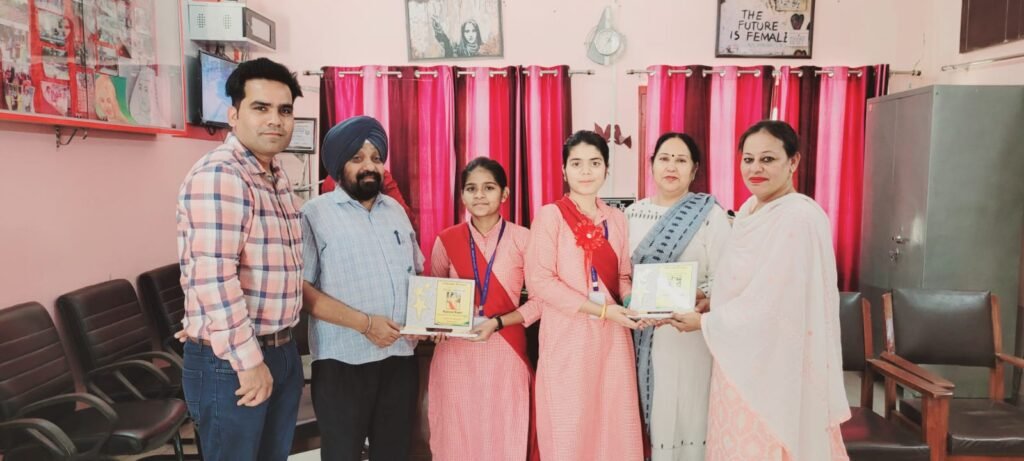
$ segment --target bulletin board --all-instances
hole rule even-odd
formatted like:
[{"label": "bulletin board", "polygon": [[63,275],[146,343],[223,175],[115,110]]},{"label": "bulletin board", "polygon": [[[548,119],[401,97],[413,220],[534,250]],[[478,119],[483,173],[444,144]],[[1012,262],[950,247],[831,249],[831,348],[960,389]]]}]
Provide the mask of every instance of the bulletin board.
[{"label": "bulletin board", "polygon": [[181,15],[180,2],[164,0],[0,0],[0,119],[44,124],[134,132],[184,134],[185,119]]},{"label": "bulletin board", "polygon": [[800,58],[812,58],[813,18],[815,0],[719,0],[718,25],[716,45],[716,57]]}]

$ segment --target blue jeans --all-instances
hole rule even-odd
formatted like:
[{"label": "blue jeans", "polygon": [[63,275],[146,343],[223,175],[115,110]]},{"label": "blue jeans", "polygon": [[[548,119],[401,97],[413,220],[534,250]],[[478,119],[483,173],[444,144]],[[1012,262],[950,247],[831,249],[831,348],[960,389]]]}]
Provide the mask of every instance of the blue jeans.
[{"label": "blue jeans", "polygon": [[273,388],[270,398],[256,407],[238,406],[236,392],[240,386],[238,376],[227,361],[217,358],[211,348],[188,341],[184,346],[183,389],[188,409],[196,426],[204,461],[233,460],[285,461],[288,457],[296,425],[299,402],[304,384],[302,366],[294,340],[279,347],[266,347],[262,349],[264,360],[273,378]]}]

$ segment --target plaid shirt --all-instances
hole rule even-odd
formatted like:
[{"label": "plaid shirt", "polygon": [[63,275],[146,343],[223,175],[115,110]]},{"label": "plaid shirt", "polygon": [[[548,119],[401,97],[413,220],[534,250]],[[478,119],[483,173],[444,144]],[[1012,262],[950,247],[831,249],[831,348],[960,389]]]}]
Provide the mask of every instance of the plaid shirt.
[{"label": "plaid shirt", "polygon": [[185,302],[184,328],[189,337],[209,340],[216,356],[229,362],[236,371],[248,370],[263,363],[262,351],[255,337],[276,332],[297,323],[302,301],[302,249],[299,204],[292,192],[289,181],[277,158],[272,162],[271,169],[276,179],[275,183],[252,154],[232,134],[218,147],[200,159],[187,175],[179,191],[177,210],[178,248]]}]

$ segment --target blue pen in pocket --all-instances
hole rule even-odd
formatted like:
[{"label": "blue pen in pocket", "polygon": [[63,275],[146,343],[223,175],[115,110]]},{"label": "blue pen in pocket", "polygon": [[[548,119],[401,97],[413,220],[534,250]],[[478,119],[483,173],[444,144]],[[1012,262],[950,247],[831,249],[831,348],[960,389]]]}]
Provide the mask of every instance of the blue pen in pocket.
[{"label": "blue pen in pocket", "polygon": [[399,232],[396,230],[395,229],[394,233],[396,240],[399,245],[403,244],[402,243]]}]

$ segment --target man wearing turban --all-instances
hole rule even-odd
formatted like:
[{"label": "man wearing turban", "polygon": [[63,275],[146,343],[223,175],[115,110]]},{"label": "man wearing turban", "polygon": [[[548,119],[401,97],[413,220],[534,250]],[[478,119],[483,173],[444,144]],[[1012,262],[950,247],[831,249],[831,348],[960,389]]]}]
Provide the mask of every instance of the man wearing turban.
[{"label": "man wearing turban", "polygon": [[398,333],[405,320],[409,279],[422,271],[424,259],[408,216],[397,201],[382,193],[384,163],[389,153],[387,135],[380,123],[371,117],[357,115],[342,122],[327,131],[321,150],[321,159],[329,175],[341,187],[307,202],[302,209],[304,269],[304,307],[310,314],[310,342],[312,357],[312,396],[321,434],[322,459],[359,461],[364,440],[369,438],[371,460],[404,460],[409,458],[418,387],[418,367],[413,352],[415,341]]}]

